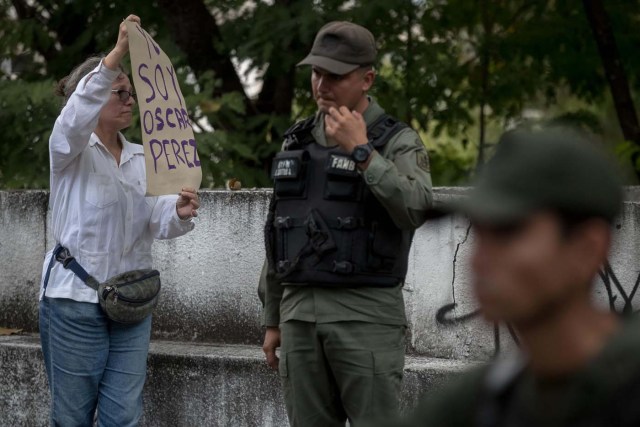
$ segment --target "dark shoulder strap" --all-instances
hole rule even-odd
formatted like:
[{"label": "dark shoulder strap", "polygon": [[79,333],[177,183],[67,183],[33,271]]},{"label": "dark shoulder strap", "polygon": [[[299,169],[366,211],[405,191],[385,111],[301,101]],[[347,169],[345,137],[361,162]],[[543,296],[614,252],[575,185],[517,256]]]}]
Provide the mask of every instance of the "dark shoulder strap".
[{"label": "dark shoulder strap", "polygon": [[402,130],[409,127],[406,123],[402,122],[395,118],[385,113],[380,116],[368,126],[367,131],[368,138],[372,145],[377,149],[382,149],[392,137]]},{"label": "dark shoulder strap", "polygon": [[296,123],[284,133],[284,140],[283,151],[298,149],[312,142],[313,138],[311,132],[315,125],[314,124],[315,116],[311,116]]}]

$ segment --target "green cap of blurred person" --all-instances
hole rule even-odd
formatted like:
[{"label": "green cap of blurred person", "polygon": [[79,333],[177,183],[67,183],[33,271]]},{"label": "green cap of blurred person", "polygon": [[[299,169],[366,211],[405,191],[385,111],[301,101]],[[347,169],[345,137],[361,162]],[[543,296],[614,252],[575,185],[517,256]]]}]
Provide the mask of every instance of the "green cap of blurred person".
[{"label": "green cap of blurred person", "polygon": [[518,221],[540,210],[551,210],[564,216],[583,217],[596,217],[612,222],[618,212],[622,201],[622,193],[619,178],[607,154],[597,147],[595,142],[573,130],[560,128],[539,131],[512,131],[503,135],[494,156],[477,179],[469,200],[463,208],[474,221],[497,224]]},{"label": "green cap of blurred person", "polygon": [[622,206],[622,189],[616,169],[610,158],[587,137],[575,131],[555,128],[536,131],[514,131],[503,136],[494,156],[485,166],[465,202],[457,207],[471,218],[474,234],[471,264],[473,290],[485,320],[513,326],[522,350],[466,375],[419,407],[414,417],[393,426],[517,426],[561,426],[640,425],[640,332],[638,322],[622,323],[618,315],[597,305],[593,299],[593,283],[607,259],[612,240],[612,226]]}]

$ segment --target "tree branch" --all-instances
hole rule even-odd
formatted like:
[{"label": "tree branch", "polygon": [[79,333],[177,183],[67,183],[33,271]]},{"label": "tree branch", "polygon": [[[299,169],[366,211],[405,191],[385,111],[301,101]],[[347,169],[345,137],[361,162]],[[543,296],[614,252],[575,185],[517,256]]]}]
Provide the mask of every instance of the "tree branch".
[{"label": "tree branch", "polygon": [[583,0],[584,9],[593,32],[605,73],[613,99],[619,123],[625,139],[640,145],[640,127],[634,104],[632,99],[626,74],[622,64],[608,15],[601,0]]}]

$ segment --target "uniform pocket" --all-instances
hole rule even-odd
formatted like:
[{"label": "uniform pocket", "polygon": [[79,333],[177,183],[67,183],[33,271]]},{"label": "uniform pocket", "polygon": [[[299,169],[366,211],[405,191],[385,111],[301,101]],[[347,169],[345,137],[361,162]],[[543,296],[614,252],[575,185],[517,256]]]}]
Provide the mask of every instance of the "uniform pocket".
[{"label": "uniform pocket", "polygon": [[394,374],[402,377],[404,367],[405,347],[399,347],[394,349],[374,352],[374,372],[376,375],[385,374]]},{"label": "uniform pocket", "polygon": [[302,150],[297,150],[293,151],[286,151],[278,153],[274,159],[272,169],[272,178],[274,181],[274,190],[277,199],[290,198],[304,198],[306,195],[306,172],[309,159],[309,152]]},{"label": "uniform pocket", "polygon": [[395,417],[399,412],[399,406],[401,395],[401,387],[403,375],[405,351],[404,347],[401,347],[388,350],[374,352],[374,371],[372,403],[373,413],[386,417]]},{"label": "uniform pocket", "polygon": [[361,200],[362,188],[362,180],[357,170],[355,161],[346,155],[338,154],[330,154],[325,165],[325,170],[327,175],[324,193],[324,198],[328,200],[344,200],[357,201]]},{"label": "uniform pocket", "polygon": [[94,173],[90,173],[88,177],[85,198],[88,203],[98,208],[104,208],[116,203],[118,201],[116,188],[112,178],[107,175]]},{"label": "uniform pocket", "polygon": [[278,368],[278,371],[281,378],[288,378],[288,362],[287,353],[281,353],[280,356]]}]

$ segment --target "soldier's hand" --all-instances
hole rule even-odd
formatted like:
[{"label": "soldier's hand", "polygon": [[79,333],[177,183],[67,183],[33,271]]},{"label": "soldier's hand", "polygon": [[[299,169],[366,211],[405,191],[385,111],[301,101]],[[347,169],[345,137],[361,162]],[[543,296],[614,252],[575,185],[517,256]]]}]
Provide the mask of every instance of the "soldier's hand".
[{"label": "soldier's hand", "polygon": [[279,363],[279,359],[276,354],[276,350],[281,344],[281,336],[280,329],[276,327],[267,327],[266,330],[265,337],[263,345],[263,350],[266,356],[266,362],[272,369],[277,370]]},{"label": "soldier's hand", "polygon": [[325,117],[325,134],[336,141],[343,150],[350,154],[357,145],[362,145],[368,143],[366,128],[366,124],[361,114],[356,111],[350,111],[347,107],[343,106],[338,109],[331,107],[328,113]]}]

